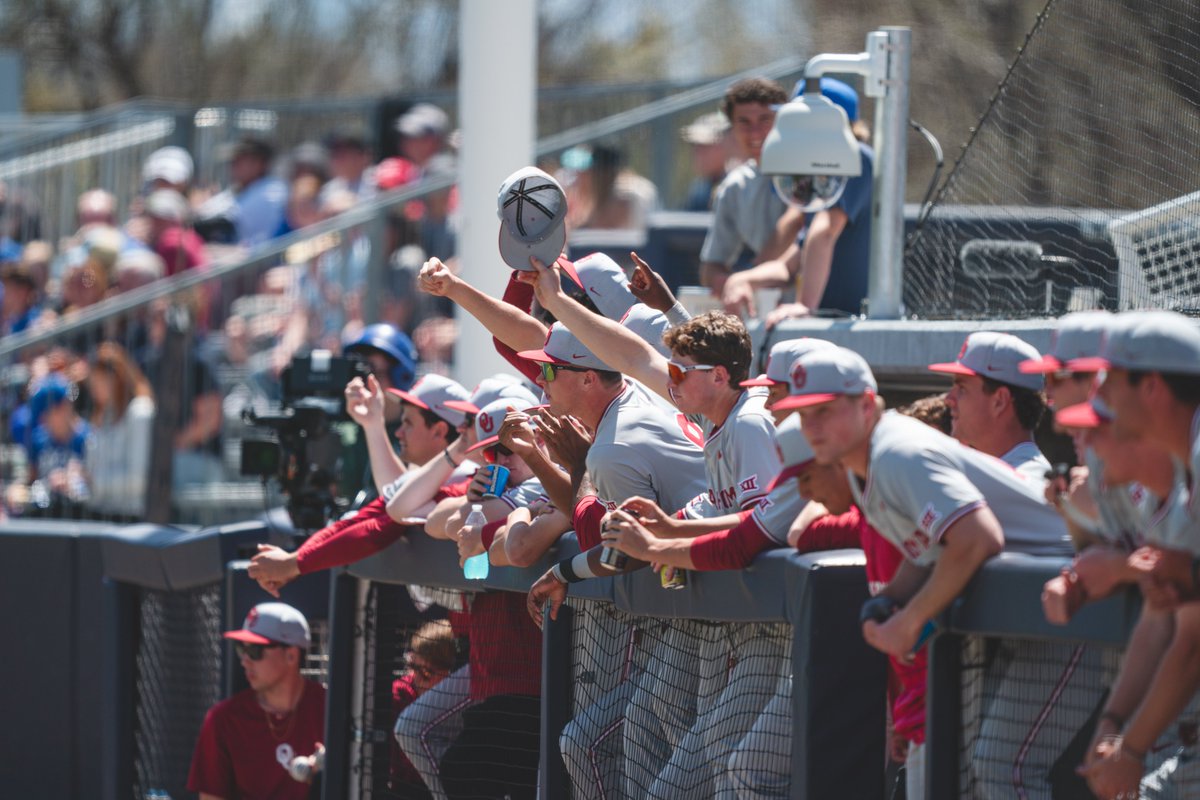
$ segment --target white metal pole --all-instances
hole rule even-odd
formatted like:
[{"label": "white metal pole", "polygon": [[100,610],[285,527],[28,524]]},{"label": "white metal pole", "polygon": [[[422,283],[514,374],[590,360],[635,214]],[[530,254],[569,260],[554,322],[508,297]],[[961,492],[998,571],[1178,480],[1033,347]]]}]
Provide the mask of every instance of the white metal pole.
[{"label": "white metal pole", "polygon": [[[536,0],[461,0],[459,113],[462,141],[459,162],[460,224],[458,250],[463,279],[492,296],[500,297],[510,271],[500,259],[498,248],[499,220],[496,213],[496,197],[503,179],[516,169],[533,163],[536,135]],[[455,378],[469,388],[489,374],[508,367],[494,351],[488,332],[467,313],[458,314],[459,335],[455,345]]]},{"label": "white metal pole", "polygon": [[868,38],[868,48],[884,48],[887,57],[886,92],[877,100],[874,139],[876,157],[873,182],[872,226],[867,316],[873,319],[898,319],[902,313],[902,278],[904,233],[903,207],[907,168],[907,133],[909,125],[909,74],[911,51],[911,29],[898,27],[884,27]]}]

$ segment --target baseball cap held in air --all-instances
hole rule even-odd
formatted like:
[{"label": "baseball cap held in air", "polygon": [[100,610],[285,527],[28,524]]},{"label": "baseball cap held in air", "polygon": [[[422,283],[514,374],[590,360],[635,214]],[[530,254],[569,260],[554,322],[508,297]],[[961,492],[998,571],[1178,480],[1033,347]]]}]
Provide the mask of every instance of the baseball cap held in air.
[{"label": "baseball cap held in air", "polygon": [[546,265],[552,265],[562,253],[566,243],[566,227],[567,201],[561,185],[550,175],[535,167],[525,167],[509,175],[501,186],[497,201],[498,215],[502,222],[499,235],[499,248],[503,261],[515,270],[531,271],[530,258],[535,257]]},{"label": "baseball cap held in air", "polygon": [[820,404],[844,395],[860,395],[868,392],[877,394],[877,384],[869,365],[857,352],[841,347],[813,349],[795,360],[789,373],[790,395],[772,406],[770,410],[784,410]]}]

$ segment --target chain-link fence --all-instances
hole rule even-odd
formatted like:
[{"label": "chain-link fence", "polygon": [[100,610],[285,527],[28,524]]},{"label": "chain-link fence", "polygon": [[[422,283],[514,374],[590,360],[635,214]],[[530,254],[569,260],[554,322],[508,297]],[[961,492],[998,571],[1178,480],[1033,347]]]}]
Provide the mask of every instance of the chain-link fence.
[{"label": "chain-link fence", "polygon": [[904,299],[909,312],[928,318],[988,318],[1054,316],[1070,310],[1100,307],[1119,309],[1155,307],[1194,311],[1197,307],[1196,243],[1200,238],[1193,207],[1200,166],[1192,141],[1200,130],[1200,103],[1195,78],[1200,66],[1200,14],[1193,3],[1173,0],[1132,5],[1114,0],[1049,0],[910,244],[905,257]]}]

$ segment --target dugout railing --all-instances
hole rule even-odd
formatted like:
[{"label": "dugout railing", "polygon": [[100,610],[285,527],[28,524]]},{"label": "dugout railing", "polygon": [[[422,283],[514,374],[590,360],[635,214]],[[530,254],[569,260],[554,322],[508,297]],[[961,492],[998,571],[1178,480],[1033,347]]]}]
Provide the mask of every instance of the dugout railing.
[{"label": "dugout railing", "polygon": [[1088,798],[1092,796],[1073,771],[1081,762],[1141,605],[1136,591],[1123,591],[1082,608],[1065,627],[1048,623],[1041,607],[1042,585],[1059,573],[1066,560],[1006,555],[988,563],[942,617],[940,633],[931,642],[928,679],[926,779],[929,798],[1027,797],[1032,798]]}]

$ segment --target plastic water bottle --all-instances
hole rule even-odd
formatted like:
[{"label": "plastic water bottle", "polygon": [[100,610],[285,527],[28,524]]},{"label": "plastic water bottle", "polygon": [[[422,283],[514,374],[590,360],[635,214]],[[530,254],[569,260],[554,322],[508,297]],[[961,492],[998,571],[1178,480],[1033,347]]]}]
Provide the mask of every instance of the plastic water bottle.
[{"label": "plastic water bottle", "polygon": [[[489,573],[489,554],[485,552],[466,559],[464,566],[464,577],[473,580],[482,580],[487,578]],[[480,529],[487,523],[480,504],[473,504],[470,512],[464,524]]]}]

